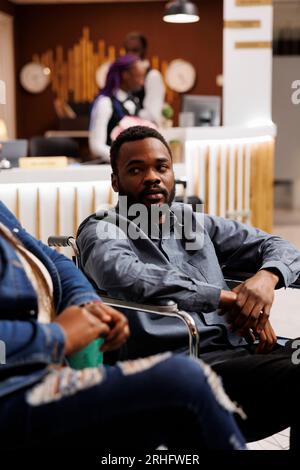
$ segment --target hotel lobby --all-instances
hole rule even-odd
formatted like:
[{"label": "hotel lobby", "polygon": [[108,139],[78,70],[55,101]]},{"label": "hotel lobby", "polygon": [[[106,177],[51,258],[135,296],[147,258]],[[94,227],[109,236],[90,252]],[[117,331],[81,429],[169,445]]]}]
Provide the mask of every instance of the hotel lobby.
[{"label": "hotel lobby", "polygon": [[[128,313],[127,301],[144,305],[154,317],[155,308],[146,295],[135,298],[134,292],[118,296],[116,286],[112,281],[112,293],[97,283],[83,263],[85,258],[76,244],[79,226],[92,214],[115,210],[121,190],[119,177],[110,165],[109,150],[131,127],[141,126],[158,131],[172,156],[175,202],[197,207],[212,220],[226,220],[237,224],[224,244],[230,245],[234,232],[258,229],[257,236],[276,241],[280,237],[291,244],[296,254],[300,247],[300,0],[174,0],[170,2],[153,0],[0,0],[0,199],[31,236],[47,245],[51,242],[57,252],[76,262],[108,305]],[[268,313],[275,335],[283,341],[300,337],[300,280],[295,261],[290,259],[296,274],[288,286],[277,262],[268,261],[270,270],[278,279],[274,302]],[[263,438],[247,439],[247,450],[290,450],[290,423],[279,431]],[[248,282],[253,261],[263,259],[266,241],[248,256],[242,273],[231,273],[228,282]],[[189,325],[189,354],[201,357],[201,334],[188,315],[183,315],[182,322]],[[135,89],[130,74],[136,63],[143,64],[143,84]],[[130,53],[130,41],[140,41],[143,48],[141,55]],[[159,207],[161,193],[153,190],[147,198]],[[110,82],[115,72],[120,74],[118,84],[110,96]],[[242,237],[235,257],[243,257],[245,241]],[[209,257],[202,266],[205,281],[210,266]],[[5,301],[0,298],[0,319],[5,318]],[[119,96],[125,92],[126,96],[119,116]],[[257,342],[261,340],[253,325],[249,330]],[[153,263],[145,246],[145,263]],[[290,271],[284,259],[289,248],[285,247],[282,263]],[[170,288],[170,302],[178,300]],[[157,449],[168,450],[163,441]],[[279,258],[276,246],[269,249]],[[135,324],[130,313],[128,327]],[[186,309],[179,306],[173,316]],[[221,229],[216,221],[215,235]],[[116,117],[116,125],[111,127],[111,120]],[[135,256],[140,252],[134,244]],[[265,269],[262,261],[258,271]],[[2,382],[0,361],[0,392]],[[121,261],[116,263],[121,270]]]}]

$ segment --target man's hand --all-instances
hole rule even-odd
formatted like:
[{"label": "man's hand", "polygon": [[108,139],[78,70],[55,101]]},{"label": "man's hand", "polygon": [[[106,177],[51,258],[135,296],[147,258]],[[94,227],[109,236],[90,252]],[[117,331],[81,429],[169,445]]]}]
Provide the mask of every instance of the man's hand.
[{"label": "man's hand", "polygon": [[259,335],[259,343],[257,348],[256,349],[256,353],[261,354],[266,354],[270,352],[273,348],[277,342],[277,338],[276,333],[275,333],[269,320],[268,319],[264,328]]},{"label": "man's hand", "polygon": [[236,302],[237,298],[237,294],[233,291],[231,291],[221,290],[220,298],[219,303],[219,308],[221,309],[220,313],[221,315],[225,313],[233,308]]},{"label": "man's hand", "polygon": [[[90,312],[98,317],[102,321],[106,322],[110,329],[109,333],[106,336],[105,341],[101,347],[101,351],[104,352],[120,348],[120,347],[127,339],[130,333],[129,332],[128,321],[126,317],[121,313],[111,307],[106,305],[103,303],[98,302],[96,303],[91,303],[84,305]],[[105,319],[104,319],[103,315],[105,315]]]},{"label": "man's hand", "polygon": [[252,344],[257,339],[260,341],[256,349],[256,354],[266,354],[270,352],[273,348],[277,342],[277,337],[275,333],[269,320],[268,320],[264,328],[260,334],[254,335],[253,330],[247,330],[239,331],[238,334],[244,337],[249,344]]},{"label": "man's hand", "polygon": [[[274,298],[274,289],[279,280],[278,275],[266,270],[261,270],[246,281],[235,288],[231,291],[237,295],[235,302],[232,301],[232,308],[228,307],[229,315],[229,322],[233,331],[237,330],[244,331],[251,329],[258,334],[263,331],[269,318],[271,308]],[[220,305],[223,311],[224,308],[220,300]]]},{"label": "man's hand", "polygon": [[106,336],[110,333],[110,329],[107,323],[112,319],[103,312],[101,320],[98,316],[89,312],[86,308],[74,305],[67,308],[59,315],[53,321],[61,326],[65,334],[66,339],[65,346],[65,354],[68,355],[72,354],[80,350],[96,339],[100,336]]}]

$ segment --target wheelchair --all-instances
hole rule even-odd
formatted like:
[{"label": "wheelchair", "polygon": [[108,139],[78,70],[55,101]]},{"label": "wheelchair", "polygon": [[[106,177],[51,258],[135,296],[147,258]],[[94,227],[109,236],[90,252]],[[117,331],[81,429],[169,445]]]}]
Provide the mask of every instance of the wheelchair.
[{"label": "wheelchair", "polygon": [[[196,327],[193,317],[188,313],[179,309],[176,303],[171,300],[167,301],[165,305],[145,304],[136,303],[109,297],[105,292],[97,290],[104,303],[110,306],[121,309],[126,309],[147,314],[163,315],[178,318],[184,323],[187,329],[189,337],[189,355],[193,357],[198,357],[200,342],[199,332]],[[287,429],[282,432],[263,440],[248,444],[250,450],[265,450],[271,442],[272,448],[285,449],[280,441],[288,444],[288,436],[289,430]],[[74,237],[70,236],[52,236],[48,238],[48,245],[54,247],[71,247],[73,254],[73,261],[80,270],[80,262],[79,251]],[[253,273],[225,271],[223,271],[225,280],[231,289],[253,275]],[[278,335],[277,340],[279,344],[283,345],[290,339]],[[288,288],[300,289],[300,277]],[[104,357],[104,363],[108,364]]]},{"label": "wheelchair", "polygon": [[[152,314],[156,315],[174,317],[183,322],[187,329],[189,340],[189,356],[198,357],[200,342],[200,337],[194,319],[189,313],[178,308],[178,305],[172,300],[168,300],[162,305],[158,305],[154,303],[148,304],[143,304],[115,298],[109,297],[107,293],[98,289],[97,292],[105,304],[118,309],[126,309],[147,314]],[[64,247],[70,247],[73,252],[73,260],[77,267],[81,270],[79,251],[74,237],[70,236],[50,236],[48,239],[48,245],[55,248]],[[254,273],[225,271],[223,272],[226,283],[232,288],[244,281],[253,275]],[[288,288],[300,289],[300,277]],[[284,344],[290,338],[280,337],[279,335],[278,340],[280,344]]]},{"label": "wheelchair", "polygon": [[[126,309],[136,311],[142,311],[143,313],[173,317],[177,318],[183,322],[187,329],[189,337],[189,355],[191,356],[198,357],[199,347],[199,333],[196,327],[195,321],[191,315],[185,311],[179,309],[177,304],[171,300],[166,301],[163,305],[147,304],[142,304],[134,302],[131,302],[107,296],[106,292],[97,289],[97,292],[101,298],[102,301],[109,306],[116,308]],[[77,267],[81,269],[78,249],[75,238],[71,236],[50,236],[48,239],[48,245],[55,248],[64,247],[70,247],[73,251],[73,260]]]}]

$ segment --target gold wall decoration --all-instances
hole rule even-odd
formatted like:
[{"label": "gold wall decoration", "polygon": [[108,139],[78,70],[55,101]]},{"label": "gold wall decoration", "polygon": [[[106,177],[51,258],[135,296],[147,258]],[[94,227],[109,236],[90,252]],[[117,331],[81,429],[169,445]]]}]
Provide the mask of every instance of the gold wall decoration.
[{"label": "gold wall decoration", "polygon": [[[55,50],[49,49],[40,55],[34,54],[31,61],[40,63],[51,70],[51,82],[52,90],[56,98],[64,102],[71,100],[77,102],[92,101],[99,91],[99,88],[96,82],[96,71],[104,62],[113,62],[117,56],[126,54],[124,48],[117,50],[115,46],[107,45],[103,39],[99,40],[96,46],[90,38],[90,31],[88,27],[84,27],[81,38],[73,47],[65,51],[61,45],[56,46]],[[167,66],[167,61],[161,61],[156,55],[150,59],[151,67],[155,69],[160,70],[164,78]],[[170,103],[174,100],[174,92],[170,90],[165,81],[166,91],[166,101]]]},{"label": "gold wall decoration", "polygon": [[273,0],[236,0],[236,6],[246,6],[244,7],[253,6],[264,6],[271,5],[273,4]]},{"label": "gold wall decoration", "polygon": [[261,27],[261,21],[259,20],[224,20],[224,27],[227,28],[239,29],[244,28],[257,28]]},{"label": "gold wall decoration", "polygon": [[272,42],[270,41],[246,41],[242,42],[236,42],[235,44],[235,48],[238,49],[251,49],[264,48],[262,49],[268,48],[272,48]]}]

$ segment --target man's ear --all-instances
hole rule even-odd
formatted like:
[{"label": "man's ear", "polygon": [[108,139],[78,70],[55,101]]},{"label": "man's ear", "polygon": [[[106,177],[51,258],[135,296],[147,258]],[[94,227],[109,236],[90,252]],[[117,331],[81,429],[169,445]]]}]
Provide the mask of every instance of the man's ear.
[{"label": "man's ear", "polygon": [[115,192],[119,192],[119,188],[117,174],[116,176],[113,172],[111,175],[111,181],[112,187],[114,191]]}]

